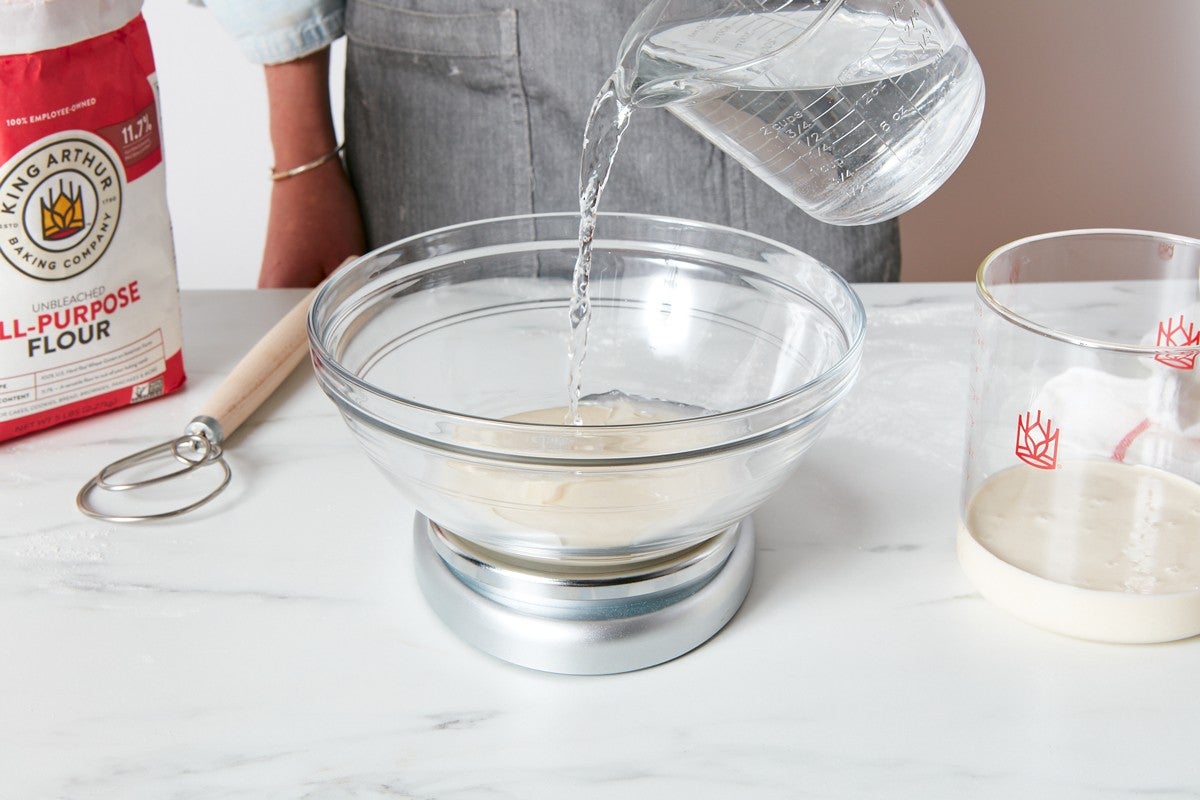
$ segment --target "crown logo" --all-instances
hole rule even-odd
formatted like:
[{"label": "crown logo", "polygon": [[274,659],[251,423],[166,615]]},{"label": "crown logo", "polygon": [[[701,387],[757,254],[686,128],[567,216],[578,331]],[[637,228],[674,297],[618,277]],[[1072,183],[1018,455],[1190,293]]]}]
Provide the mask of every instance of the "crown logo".
[{"label": "crown logo", "polygon": [[41,199],[42,235],[45,240],[54,241],[68,238],[82,231],[86,226],[84,214],[82,189],[60,180],[57,195],[52,188],[47,198]]},{"label": "crown logo", "polygon": [[1027,412],[1024,416],[1018,415],[1015,454],[1020,460],[1036,468],[1050,470],[1056,468],[1060,430],[1054,428],[1050,419],[1042,420],[1042,412],[1038,410],[1035,418],[1032,412]]},{"label": "crown logo", "polygon": [[[1190,347],[1200,345],[1200,331],[1194,323],[1187,323],[1181,314],[1177,321],[1173,317],[1164,322],[1159,322],[1156,344],[1160,347]],[[1155,360],[1165,365],[1176,369],[1189,370],[1194,369],[1198,353],[1194,352],[1168,352],[1155,354]]]}]

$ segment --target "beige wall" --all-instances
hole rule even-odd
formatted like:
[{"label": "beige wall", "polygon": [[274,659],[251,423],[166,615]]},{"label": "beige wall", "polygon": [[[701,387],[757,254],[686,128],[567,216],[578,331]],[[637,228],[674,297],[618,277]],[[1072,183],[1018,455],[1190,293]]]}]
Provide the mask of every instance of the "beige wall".
[{"label": "beige wall", "polygon": [[981,259],[994,247],[1022,236],[1054,230],[1085,227],[1134,227],[1200,237],[1200,50],[1200,1],[1186,0],[944,0],[982,64],[987,84],[987,102],[980,135],[963,165],[935,195],[902,219],[903,280],[970,280]]}]

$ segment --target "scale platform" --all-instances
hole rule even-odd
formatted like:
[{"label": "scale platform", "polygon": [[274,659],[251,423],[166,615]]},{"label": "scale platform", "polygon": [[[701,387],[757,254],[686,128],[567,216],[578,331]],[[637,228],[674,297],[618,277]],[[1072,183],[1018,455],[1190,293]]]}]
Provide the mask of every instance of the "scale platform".
[{"label": "scale platform", "polygon": [[545,568],[505,557],[464,540],[417,513],[414,524],[414,552],[418,582],[431,607],[451,630],[471,645],[500,659],[532,669],[565,674],[614,674],[653,666],[685,654],[713,637],[734,615],[749,592],[754,570],[755,535],[749,518],[680,553],[625,569]]}]

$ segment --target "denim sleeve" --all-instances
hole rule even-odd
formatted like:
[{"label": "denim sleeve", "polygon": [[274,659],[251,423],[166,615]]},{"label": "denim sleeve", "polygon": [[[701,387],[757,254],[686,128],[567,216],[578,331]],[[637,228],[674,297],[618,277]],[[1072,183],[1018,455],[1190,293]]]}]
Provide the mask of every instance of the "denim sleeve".
[{"label": "denim sleeve", "polygon": [[293,60],[317,51],[327,46],[344,32],[344,0],[204,0],[204,3],[227,31],[234,37],[246,57],[254,63],[275,64]]}]

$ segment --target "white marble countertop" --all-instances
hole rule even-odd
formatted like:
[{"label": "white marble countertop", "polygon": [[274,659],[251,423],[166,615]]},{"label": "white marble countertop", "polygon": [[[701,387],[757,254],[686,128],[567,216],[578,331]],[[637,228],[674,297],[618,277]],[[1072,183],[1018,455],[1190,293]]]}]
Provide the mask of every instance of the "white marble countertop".
[{"label": "white marble countertop", "polygon": [[88,520],[72,504],[77,488],[103,463],[179,432],[226,372],[300,294],[296,292],[185,292],[187,389],[175,395],[0,445],[0,798],[592,798],[1200,798],[1200,640],[1153,646],[1098,645],[1045,633],[1010,618],[975,595],[957,566],[954,552],[972,319],[970,284],[859,286],[872,318],[861,381],[787,487],[756,515],[759,556],[751,594],[733,621],[710,642],[679,660],[638,672],[601,678],[537,673],[484,656],[451,634],[426,605],[412,577],[411,510],[373,469],[304,365],[228,443],[235,482],[225,494],[193,515],[164,524],[119,525]]}]

